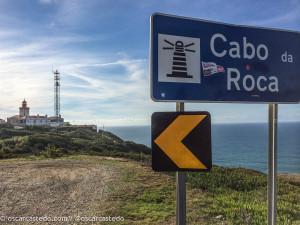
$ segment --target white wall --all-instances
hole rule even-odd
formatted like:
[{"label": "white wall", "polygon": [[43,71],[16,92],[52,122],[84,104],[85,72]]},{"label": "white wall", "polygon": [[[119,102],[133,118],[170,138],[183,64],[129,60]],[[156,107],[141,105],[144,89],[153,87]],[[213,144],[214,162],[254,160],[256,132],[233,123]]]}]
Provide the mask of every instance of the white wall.
[{"label": "white wall", "polygon": [[29,126],[44,126],[49,125],[48,119],[42,118],[27,118],[26,121],[26,125]]}]

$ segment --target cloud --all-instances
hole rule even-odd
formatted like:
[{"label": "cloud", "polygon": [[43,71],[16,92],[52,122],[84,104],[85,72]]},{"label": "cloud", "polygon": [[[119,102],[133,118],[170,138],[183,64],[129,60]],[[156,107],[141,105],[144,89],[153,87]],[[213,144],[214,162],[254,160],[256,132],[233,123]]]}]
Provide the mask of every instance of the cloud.
[{"label": "cloud", "polygon": [[[7,96],[1,98],[0,107],[1,111],[0,118],[16,114],[23,98],[27,99],[33,114],[53,114],[53,92],[52,65],[60,70],[62,79],[61,100],[62,115],[70,122],[78,124],[88,124],[93,123],[108,126],[149,124],[152,111],[175,111],[175,103],[155,103],[150,100],[150,85],[147,59],[130,57],[127,53],[117,54],[113,57],[106,57],[99,53],[83,51],[80,55],[73,53],[73,49],[60,49],[61,45],[60,40],[70,40],[71,44],[78,45],[85,37],[71,38],[67,36],[55,37],[55,38],[41,37],[35,42],[21,43],[15,46],[0,47],[0,74],[1,78],[0,89],[0,96]],[[186,104],[187,110],[205,110],[210,111],[213,117],[213,122],[222,123],[227,121],[236,122],[267,122],[267,107],[263,105],[256,105],[234,104],[230,105],[210,104]],[[281,120],[290,121],[299,118],[299,107],[293,106],[280,109]]]},{"label": "cloud", "polygon": [[50,4],[57,3],[57,0],[39,0],[37,1],[41,4],[49,5]]},{"label": "cloud", "polygon": [[298,8],[297,8],[293,10],[275,17],[273,14],[272,17],[267,18],[258,20],[252,20],[246,22],[249,24],[265,26],[273,26],[278,27],[290,24],[297,23],[299,24],[300,22],[300,9]]},{"label": "cloud", "polygon": [[[144,105],[144,100],[147,99],[148,89],[147,78],[148,74],[147,67],[147,61],[144,59],[132,59],[125,54],[117,54],[115,58],[105,58],[99,54],[95,54],[84,52],[80,55],[73,54],[71,50],[59,49],[64,43],[73,44],[75,45],[86,40],[85,37],[56,36],[55,38],[45,37],[34,38],[26,43],[17,43],[16,45],[0,47],[0,74],[1,78],[0,89],[0,96],[8,96],[1,99],[0,108],[5,109],[1,111],[0,117],[7,117],[17,113],[21,101],[26,97],[33,113],[47,114],[51,115],[53,111],[53,94],[52,65],[59,68],[62,78],[62,88],[61,92],[62,110],[62,114],[68,119],[72,121],[98,121],[97,118],[102,117],[106,122],[118,121],[119,117],[129,118],[128,103],[132,104],[131,109],[135,107],[134,104]],[[123,108],[124,115],[115,113],[119,108]],[[106,72],[107,69],[116,70],[117,74]],[[136,115],[134,115],[130,121],[139,121]],[[121,68],[123,72],[117,72]],[[93,37],[86,37],[90,39]]]},{"label": "cloud", "polygon": [[[163,103],[153,102],[150,98],[150,84],[148,66],[148,48],[147,37],[148,33],[144,31],[151,11],[160,11],[165,8],[169,13],[179,12],[199,16],[202,8],[206,6],[212,8],[221,3],[217,1],[196,3],[197,7],[190,6],[186,9],[179,1],[170,3],[166,1],[161,4],[147,3],[141,3],[137,5],[121,2],[122,7],[126,7],[126,11],[114,8],[109,1],[72,1],[40,0],[38,6],[28,20],[24,20],[24,15],[28,16],[29,12],[20,7],[19,11],[10,15],[4,5],[0,10],[0,24],[2,28],[0,34],[0,119],[16,114],[21,101],[26,98],[31,108],[32,114],[53,114],[53,89],[52,68],[60,70],[62,87],[61,92],[62,115],[69,121],[73,123],[95,123],[99,125],[138,125],[149,124],[152,112],[157,111],[175,111],[175,103]],[[214,122],[262,122],[267,120],[267,109],[266,105],[226,104],[186,104],[187,110],[206,110],[212,113]],[[280,23],[291,24],[298,20],[296,8],[291,11],[283,11],[281,15],[277,16],[266,14],[264,21],[253,21],[250,23],[263,23],[267,24]],[[241,14],[248,16],[245,12],[245,7],[239,4],[235,13],[231,11],[232,6],[227,5],[223,13],[205,12],[210,19],[236,19]],[[282,120],[299,120],[300,116],[299,105],[280,108],[280,115]],[[172,5],[177,7],[172,11]],[[141,19],[135,20],[138,15]]]},{"label": "cloud", "polygon": [[292,29],[299,28],[300,20],[300,2],[297,0],[288,0],[281,3],[275,1],[273,5],[271,2],[256,2],[253,8],[257,8],[259,9],[264,8],[268,8],[268,13],[264,10],[260,10],[254,15],[257,17],[249,17],[245,19],[244,23],[253,25],[266,26],[270,26],[278,28],[287,28]]}]

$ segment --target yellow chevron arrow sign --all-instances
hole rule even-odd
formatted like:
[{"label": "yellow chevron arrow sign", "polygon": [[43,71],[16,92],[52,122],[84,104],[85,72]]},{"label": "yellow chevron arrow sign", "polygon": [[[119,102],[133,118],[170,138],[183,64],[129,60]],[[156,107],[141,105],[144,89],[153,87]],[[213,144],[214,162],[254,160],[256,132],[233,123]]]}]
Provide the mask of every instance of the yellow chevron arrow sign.
[{"label": "yellow chevron arrow sign", "polygon": [[[194,154],[193,154],[192,150],[187,147],[183,142],[183,141],[201,122],[205,120],[208,115],[192,114],[193,115],[187,114],[189,115],[179,115],[159,134],[157,138],[154,139],[154,143],[158,146],[160,150],[164,152],[167,157],[180,169],[189,170],[189,169],[194,170],[208,170],[207,166]],[[197,146],[198,149],[204,146]]]},{"label": "yellow chevron arrow sign", "polygon": [[160,136],[155,139],[155,142],[165,153],[179,168],[205,169],[207,167],[200,161],[197,158],[182,142],[183,139],[203,120],[207,115],[180,115],[174,120]]},{"label": "yellow chevron arrow sign", "polygon": [[206,116],[207,115],[179,115],[176,120],[171,123],[168,127],[159,137],[155,139],[155,142],[178,167],[183,168],[206,169],[206,166],[194,156],[194,154],[181,142]]}]

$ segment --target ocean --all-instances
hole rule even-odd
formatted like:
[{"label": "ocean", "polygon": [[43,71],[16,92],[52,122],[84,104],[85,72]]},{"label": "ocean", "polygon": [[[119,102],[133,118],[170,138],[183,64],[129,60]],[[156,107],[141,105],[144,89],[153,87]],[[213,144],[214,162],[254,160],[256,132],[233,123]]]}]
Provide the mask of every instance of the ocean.
[{"label": "ocean", "polygon": [[[228,167],[242,167],[257,170],[266,173],[267,171],[268,147],[268,125],[264,123],[250,124],[216,124],[212,126],[212,150],[213,164]],[[300,173],[300,122],[294,123],[279,123],[278,128],[278,173]],[[138,143],[144,144],[150,147],[151,145],[151,130],[150,126],[134,126],[130,127],[107,127],[105,130],[112,132],[125,140],[129,140]]]}]

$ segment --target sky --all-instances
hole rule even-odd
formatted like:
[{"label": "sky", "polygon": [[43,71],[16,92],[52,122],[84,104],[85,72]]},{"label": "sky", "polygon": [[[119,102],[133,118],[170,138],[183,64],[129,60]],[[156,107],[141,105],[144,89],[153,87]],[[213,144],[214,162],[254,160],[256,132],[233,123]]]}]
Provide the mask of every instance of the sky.
[{"label": "sky", "polygon": [[[300,0],[284,0],[247,1],[237,0],[230,1],[214,0],[207,1],[197,0],[91,0],[87,1],[75,0],[0,0],[0,118],[16,115],[23,99],[26,98],[31,109],[31,114],[42,114],[53,115],[53,80],[52,69],[58,69],[61,73],[61,113],[65,120],[75,124],[96,124],[100,126],[122,126],[149,125],[152,112],[158,111],[175,111],[175,103],[163,103],[153,102],[150,97],[149,64],[149,47],[150,17],[152,13],[159,12],[189,17],[243,25],[251,25],[300,31]],[[268,106],[264,104],[187,103],[186,110],[210,111],[214,123],[267,122]],[[300,104],[290,104],[288,105],[279,105],[279,121],[300,121]]]}]

